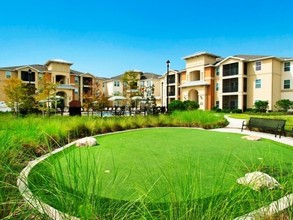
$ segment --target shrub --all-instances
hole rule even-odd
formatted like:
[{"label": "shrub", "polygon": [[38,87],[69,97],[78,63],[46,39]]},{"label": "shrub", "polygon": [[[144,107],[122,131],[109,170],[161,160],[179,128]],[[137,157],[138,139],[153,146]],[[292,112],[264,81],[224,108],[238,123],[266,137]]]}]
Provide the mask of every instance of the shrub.
[{"label": "shrub", "polygon": [[284,111],[286,112],[291,108],[293,107],[293,101],[291,101],[288,99],[281,99],[283,100],[278,100],[276,103],[275,107],[280,111]]},{"label": "shrub", "polygon": [[199,108],[199,104],[195,101],[186,100],[186,101],[183,102],[183,103],[185,107],[184,111],[185,110],[195,110]]},{"label": "shrub", "polygon": [[240,109],[232,109],[232,111],[230,112],[235,113],[242,113],[242,110]]},{"label": "shrub", "polygon": [[266,112],[266,111],[268,108],[268,101],[257,100],[259,101],[255,101],[254,105],[254,109],[255,108],[257,112]]},{"label": "shrub", "polygon": [[168,105],[169,111],[170,113],[176,111],[195,110],[199,108],[199,104],[197,102],[188,100],[183,102],[179,100],[175,100],[173,101]]},{"label": "shrub", "polygon": [[170,113],[175,111],[177,110],[181,110],[179,111],[185,110],[186,107],[185,106],[183,102],[179,100],[175,100],[171,102],[168,106],[168,110]]}]

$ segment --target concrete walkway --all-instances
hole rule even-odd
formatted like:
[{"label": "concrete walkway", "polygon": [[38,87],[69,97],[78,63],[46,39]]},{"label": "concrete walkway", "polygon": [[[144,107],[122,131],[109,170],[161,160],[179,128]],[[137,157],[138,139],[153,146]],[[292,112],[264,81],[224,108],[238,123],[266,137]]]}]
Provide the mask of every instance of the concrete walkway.
[{"label": "concrete walkway", "polygon": [[243,119],[238,119],[230,118],[229,116],[225,116],[225,118],[229,121],[229,125],[224,128],[214,129],[212,130],[222,132],[239,133],[244,135],[257,136],[275,141],[286,144],[290,146],[293,146],[293,138],[291,137],[286,137],[282,136],[280,139],[278,135],[276,138],[274,134],[259,132],[251,131],[247,130],[243,130],[243,132],[241,132],[242,122],[245,120]]}]

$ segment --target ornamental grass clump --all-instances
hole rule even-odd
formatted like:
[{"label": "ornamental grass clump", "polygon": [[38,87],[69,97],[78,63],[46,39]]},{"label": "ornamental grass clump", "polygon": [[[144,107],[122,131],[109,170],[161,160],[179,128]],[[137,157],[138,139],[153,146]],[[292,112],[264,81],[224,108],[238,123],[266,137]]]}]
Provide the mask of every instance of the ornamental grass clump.
[{"label": "ornamental grass clump", "polygon": [[223,127],[227,125],[228,124],[227,120],[222,116],[224,115],[216,115],[215,113],[207,111],[198,110],[195,110],[191,111],[183,111],[185,112],[177,111],[173,112],[171,116],[177,121],[178,125],[182,126],[191,127],[199,127],[207,129]]}]

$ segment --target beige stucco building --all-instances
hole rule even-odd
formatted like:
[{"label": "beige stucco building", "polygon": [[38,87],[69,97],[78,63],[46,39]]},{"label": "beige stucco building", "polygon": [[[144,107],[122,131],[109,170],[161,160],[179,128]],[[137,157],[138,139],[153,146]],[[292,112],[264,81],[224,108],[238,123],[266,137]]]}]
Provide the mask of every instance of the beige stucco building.
[{"label": "beige stucco building", "polygon": [[45,76],[49,81],[57,84],[57,88],[54,95],[63,97],[65,107],[68,106],[69,102],[73,100],[78,100],[83,102],[83,94],[91,91],[93,83],[96,79],[93,75],[88,73],[84,73],[71,69],[72,63],[67,61],[54,59],[56,60],[49,60],[43,65],[24,65],[20,66],[4,67],[0,68],[0,101],[7,101],[7,98],[3,90],[3,86],[6,80],[14,77],[21,79],[24,83],[33,85],[37,92],[40,79]]},{"label": "beige stucco building", "polygon": [[[185,62],[185,68],[182,70],[175,70],[167,68],[167,72],[162,75],[138,71],[138,77],[137,86],[143,99],[154,97],[158,106],[165,106],[173,100],[189,100],[198,102],[200,109],[206,110],[210,110],[215,107],[222,109],[238,109],[245,110],[249,108],[253,108],[255,101],[261,100],[269,102],[269,110],[276,110],[275,105],[278,100],[285,99],[293,100],[293,88],[292,84],[293,80],[293,58],[284,58],[273,56],[247,55],[237,55],[224,58],[214,54],[206,52],[199,52],[183,58]],[[92,74],[79,72],[71,69],[72,63],[62,60],[50,60],[43,65],[26,65],[0,68],[0,101],[7,101],[6,97],[3,91],[4,80],[14,77],[20,78],[25,83],[32,83],[37,89],[39,80],[45,73],[51,82],[58,83],[56,94],[64,97],[66,107],[71,100],[79,100],[83,103],[83,94],[91,91],[94,82],[98,82],[99,86],[99,91],[106,97],[110,97],[116,95],[125,95],[125,90],[122,78],[123,74],[109,79],[93,76]]]},{"label": "beige stucco building", "polygon": [[[199,52],[183,58],[186,63],[186,69],[179,71],[170,70],[169,75],[169,83],[168,87],[169,93],[169,103],[173,100],[179,100],[183,101],[188,100],[199,102],[200,109],[209,110],[215,107],[222,109],[238,109],[245,110],[248,108],[253,108],[255,101],[261,100],[269,102],[269,110],[276,110],[275,105],[278,100],[285,99],[293,100],[293,87],[292,89],[293,73],[292,66],[293,62],[293,58],[283,58],[272,56],[238,55],[223,58],[217,55],[205,52]],[[167,89],[164,89],[163,96],[166,99],[165,93]],[[163,105],[167,102],[164,99]],[[166,80],[164,79],[164,88]],[[166,74],[163,75],[166,79]]]},{"label": "beige stucco building", "polygon": [[[106,97],[118,96],[122,96],[129,97],[129,93],[131,92],[133,97],[134,96],[138,96],[142,97],[140,101],[150,100],[154,97],[156,99],[156,103],[160,105],[162,96],[161,95],[161,80],[160,78],[161,76],[157,74],[144,72],[135,70],[130,70],[130,72],[138,73],[137,74],[137,82],[135,86],[137,89],[130,91],[126,88],[123,82],[123,74],[113,77],[109,79],[105,79],[104,82],[103,88],[103,92]],[[124,101],[125,103],[128,101]]]}]

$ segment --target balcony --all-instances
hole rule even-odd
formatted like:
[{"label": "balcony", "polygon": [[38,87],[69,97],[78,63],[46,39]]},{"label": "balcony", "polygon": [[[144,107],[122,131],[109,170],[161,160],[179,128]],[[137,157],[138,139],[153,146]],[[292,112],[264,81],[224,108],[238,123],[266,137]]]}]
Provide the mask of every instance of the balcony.
[{"label": "balcony", "polygon": [[236,92],[238,92],[238,86],[224,86],[223,89],[223,93]]},{"label": "balcony", "polygon": [[92,78],[84,77],[82,83],[83,81],[83,86],[86,87],[84,86],[88,87],[92,86],[93,81]]},{"label": "balcony", "polygon": [[187,87],[192,87],[201,86],[205,86],[210,85],[208,82],[199,80],[197,81],[191,81],[181,84],[183,85],[178,86],[182,88]]},{"label": "balcony", "polygon": [[238,63],[231,63],[233,64],[229,64],[223,65],[223,77],[228,76],[238,75],[238,65],[239,67]]},{"label": "balcony", "polygon": [[57,89],[69,90],[73,90],[76,88],[74,86],[66,84],[59,84],[58,86],[57,84]]}]

